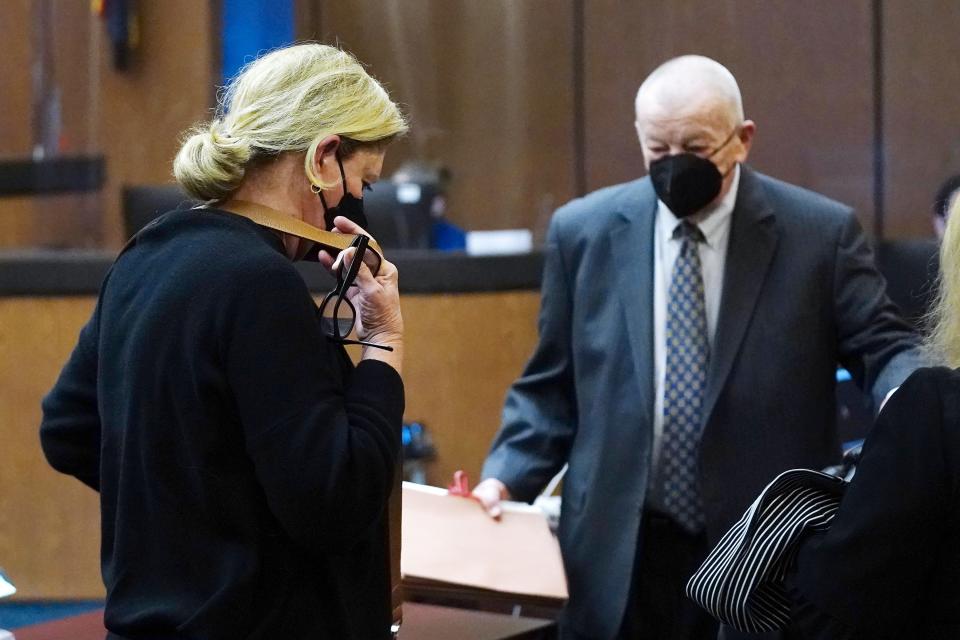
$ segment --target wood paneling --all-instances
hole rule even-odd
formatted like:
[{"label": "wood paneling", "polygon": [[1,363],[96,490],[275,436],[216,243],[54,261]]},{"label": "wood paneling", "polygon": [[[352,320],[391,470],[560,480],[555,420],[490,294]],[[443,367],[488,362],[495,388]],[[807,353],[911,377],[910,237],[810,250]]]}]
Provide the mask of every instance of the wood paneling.
[{"label": "wood paneling", "polygon": [[449,196],[449,218],[470,229],[527,227],[542,235],[551,211],[574,195],[573,127],[572,0],[359,0],[347,3],[313,3],[320,23],[313,32],[326,42],[338,42],[368,65],[409,113],[413,127],[408,139],[400,142],[388,153],[386,175],[402,160],[410,157],[439,162],[452,169],[453,179]]},{"label": "wood paneling", "polygon": [[621,0],[588,0],[585,15],[585,83],[586,169],[588,190],[643,176],[642,158],[633,125],[633,99],[640,84],[649,72],[669,58],[690,52],[710,56],[727,66],[739,81],[747,117],[757,122],[758,131],[750,163],[761,171],[827,195],[856,207],[866,222],[873,213],[871,12],[869,0],[834,2],[830,0],[674,0],[670,2],[625,2]]},{"label": "wood paneling", "polygon": [[103,597],[99,569],[99,508],[98,495],[74,479],[55,472],[47,465],[39,446],[40,400],[50,388],[76,342],[79,330],[92,311],[95,299],[0,298],[0,361],[6,364],[0,369],[0,523],[0,563],[19,590],[18,598],[68,597],[85,598]]},{"label": "wood paneling", "polygon": [[29,154],[31,145],[30,122],[30,102],[31,98],[30,79],[30,37],[31,0],[8,0],[0,4],[0,39],[4,44],[3,56],[0,56],[0,75],[3,79],[3,89],[0,93],[0,112],[3,116],[0,120],[0,157]]},{"label": "wood paneling", "polygon": [[[107,158],[107,182],[101,193],[28,198],[0,198],[0,246],[92,247],[121,245],[123,238],[119,195],[124,184],[170,182],[171,166],[181,132],[195,122],[207,118],[214,99],[216,42],[211,39],[214,12],[210,1],[180,0],[140,3],[140,45],[128,70],[120,72],[112,67],[109,43],[102,20],[90,14],[89,3],[59,0],[52,3],[54,24],[53,67],[62,98],[63,131],[60,143],[64,154],[102,152]],[[3,78],[8,91],[0,92],[0,110],[5,115],[0,125],[0,155],[29,157],[32,146],[30,66],[32,62],[30,34],[35,0],[13,0],[0,3],[0,36],[4,41]]]},{"label": "wood paneling", "polygon": [[210,117],[219,75],[214,68],[215,51],[220,43],[210,39],[215,19],[210,2],[193,0],[166,0],[162,2],[140,2],[142,31],[140,47],[130,70],[123,73],[110,70],[106,47],[101,47],[101,90],[104,97],[101,108],[101,131],[102,149],[108,159],[108,180],[104,193],[105,207],[104,234],[108,245],[118,246],[123,242],[120,203],[122,185],[128,184],[148,184],[172,181],[172,161],[179,147],[179,135],[192,124]]},{"label": "wood paneling", "polygon": [[[97,71],[95,54],[97,32],[90,27],[93,21],[88,4],[73,2],[49,2],[47,16],[52,20],[48,26],[40,26],[41,3],[36,0],[21,0],[0,5],[0,29],[11,29],[10,33],[3,33],[5,43],[13,51],[14,63],[4,70],[4,81],[10,88],[9,96],[0,99],[12,102],[0,127],[0,141],[3,157],[23,159],[31,157],[34,144],[39,142],[39,132],[34,113],[35,88],[31,71],[42,55],[35,49],[34,32],[52,35],[46,60],[45,73],[58,94],[59,104],[52,108],[59,116],[58,154],[69,155],[98,152],[99,146],[97,138],[99,94],[96,85]],[[101,242],[100,223],[102,204],[98,193],[34,197],[0,198],[0,246],[39,246],[50,247],[97,246]]]},{"label": "wood paneling", "polygon": [[[0,298],[0,360],[7,364],[0,373],[0,561],[23,598],[102,598],[99,568],[99,507],[97,495],[74,479],[54,472],[47,464],[39,447],[40,400],[53,384],[95,302],[93,297],[71,298]],[[407,397],[406,419],[424,421],[433,436],[440,457],[428,469],[431,482],[445,485],[455,469],[464,468],[475,481],[499,422],[505,392],[531,353],[536,337],[537,292],[482,294],[404,296],[402,302],[407,333],[404,377]]]},{"label": "wood paneling", "polygon": [[[30,155],[32,143],[30,114],[31,110],[30,46],[31,0],[8,0],[0,3],[0,42],[4,43],[3,54],[0,58],[0,74],[3,84],[0,97],[0,158],[21,157]],[[32,201],[26,198],[6,199],[0,198],[0,247],[28,244],[27,239],[32,237],[31,217]]]},{"label": "wood paneling", "polygon": [[[674,55],[691,52],[707,54],[725,63],[740,80],[748,116],[760,126],[751,162],[761,170],[856,206],[869,229],[874,211],[874,71],[881,67],[886,165],[883,206],[888,237],[927,235],[927,205],[942,176],[960,170],[960,146],[956,142],[952,89],[957,83],[959,7],[954,3],[881,2],[881,57],[872,47],[872,1],[788,0],[678,0],[667,3],[585,0],[579,17],[575,0],[365,0],[333,3],[297,2],[298,34],[344,45],[366,62],[406,107],[414,126],[411,136],[390,150],[387,172],[411,156],[444,163],[454,171],[449,210],[452,220],[470,229],[529,227],[541,238],[551,210],[575,195],[581,180],[589,190],[643,175],[642,163],[633,127],[632,102],[637,86],[654,66]],[[131,70],[121,74],[110,68],[102,23],[89,15],[87,2],[56,2],[56,60],[62,76],[65,146],[73,150],[100,150],[107,154],[109,182],[101,196],[70,197],[0,200],[0,245],[118,245],[121,238],[119,195],[121,184],[168,181],[179,132],[209,115],[216,78],[215,1],[174,0],[142,4],[142,47]],[[0,2],[0,36],[6,44],[2,67],[6,90],[0,94],[0,155],[30,152],[30,25],[33,0]],[[577,86],[575,29],[582,17],[583,86]],[[586,157],[576,158],[575,137],[582,126]],[[578,91],[585,101],[582,121],[574,106]]]},{"label": "wood paneling", "polygon": [[[99,81],[104,72],[98,60],[99,49],[107,46],[108,41],[99,20],[92,16],[89,3],[50,1],[52,24],[44,33],[53,38],[49,71],[51,82],[59,92],[62,118],[58,153],[63,155],[98,154],[103,150],[101,104],[110,102],[111,97],[100,90]],[[104,244],[104,193],[100,192],[74,193],[33,197],[29,223],[31,235],[24,244],[49,248],[98,247]],[[35,13],[42,2],[33,0]]]},{"label": "wood paneling", "polygon": [[535,292],[420,296],[403,296],[402,303],[406,332],[406,352],[404,370],[407,398],[406,419],[423,421],[433,437],[439,456],[427,472],[430,483],[446,486],[455,470],[463,468],[474,482],[478,479],[483,460],[499,427],[503,404],[508,387],[519,376],[536,343],[537,335],[536,317],[539,310],[539,294]]},{"label": "wood paneling", "polygon": [[884,122],[883,135],[886,159],[884,182],[884,224],[886,238],[931,236],[930,208],[937,188],[946,177],[960,172],[960,111],[957,98],[960,88],[960,2],[907,2],[883,1],[883,70]]}]

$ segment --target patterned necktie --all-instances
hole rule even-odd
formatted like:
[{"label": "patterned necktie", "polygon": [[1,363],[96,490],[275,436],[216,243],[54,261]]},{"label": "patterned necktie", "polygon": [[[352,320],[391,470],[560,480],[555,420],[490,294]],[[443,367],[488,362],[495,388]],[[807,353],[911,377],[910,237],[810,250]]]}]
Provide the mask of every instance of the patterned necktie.
[{"label": "patterned necktie", "polygon": [[697,244],[705,240],[701,231],[693,223],[683,222],[674,229],[673,237],[680,240],[680,252],[674,264],[669,288],[666,327],[666,358],[662,444],[660,456],[660,474],[662,505],[666,512],[688,531],[695,533],[703,529],[704,517],[697,482],[698,447],[709,350],[702,270]]}]

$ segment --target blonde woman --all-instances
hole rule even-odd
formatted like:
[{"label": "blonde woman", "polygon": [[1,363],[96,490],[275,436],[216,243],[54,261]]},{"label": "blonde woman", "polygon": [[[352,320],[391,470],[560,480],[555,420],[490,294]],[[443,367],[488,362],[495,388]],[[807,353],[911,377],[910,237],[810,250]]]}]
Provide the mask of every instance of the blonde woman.
[{"label": "blonde woman", "polygon": [[[387,637],[390,624],[389,574],[383,541],[384,508],[399,454],[399,433],[404,401],[401,368],[403,333],[395,267],[381,257],[362,231],[362,190],[378,180],[387,143],[407,130],[406,121],[380,84],[349,54],[320,44],[303,44],[271,52],[248,65],[226,90],[218,117],[187,136],[173,166],[178,182],[207,206],[168,213],[142,231],[123,251],[103,283],[99,301],[57,383],[43,402],[42,444],[50,464],[100,492],[102,513],[102,570],[107,592],[105,623],[111,638],[282,639],[367,639]],[[339,275],[341,284],[329,307],[356,327],[356,335],[318,321],[317,309],[292,261],[317,256]],[[363,343],[360,363],[354,368],[340,343]]]},{"label": "blonde woman", "polygon": [[932,329],[928,344],[931,358],[946,366],[919,369],[889,398],[866,441],[856,473],[827,532],[814,535],[801,546],[792,579],[794,604],[791,638],[819,639],[862,638],[960,638],[960,427],[960,292],[960,203],[954,203],[941,249],[940,297],[932,315]]}]

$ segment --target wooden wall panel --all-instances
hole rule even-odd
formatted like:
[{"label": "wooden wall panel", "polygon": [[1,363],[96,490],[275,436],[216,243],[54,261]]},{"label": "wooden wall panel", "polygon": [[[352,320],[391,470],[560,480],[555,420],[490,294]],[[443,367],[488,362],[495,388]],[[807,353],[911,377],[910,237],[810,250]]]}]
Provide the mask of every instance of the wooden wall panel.
[{"label": "wooden wall panel", "polygon": [[[0,158],[20,157],[30,154],[32,144],[30,112],[31,108],[30,37],[31,0],[8,0],[0,3],[0,42],[4,43],[3,54],[0,58],[0,76],[3,82],[3,88],[0,92],[0,148]],[[33,203],[27,198],[5,199],[0,198],[0,247],[27,244],[32,234],[30,218]]]},{"label": "wooden wall panel", "polygon": [[[214,101],[216,77],[215,60],[218,42],[212,39],[215,11],[215,2],[188,0],[140,3],[140,45],[127,72],[113,70],[104,23],[90,13],[89,2],[53,1],[54,67],[62,98],[63,130],[62,153],[101,152],[107,157],[107,182],[101,193],[0,199],[0,246],[80,247],[119,246],[123,239],[120,204],[122,185],[171,181],[171,166],[181,132],[195,122],[207,118]],[[0,106],[5,118],[0,124],[0,156],[29,157],[32,145],[30,76],[32,11],[37,0],[13,0],[0,3],[0,36],[4,40],[3,79],[8,91],[0,92]]]},{"label": "wooden wall panel", "polygon": [[960,2],[907,2],[883,1],[883,69],[884,123],[883,134],[886,158],[884,188],[884,224],[886,237],[922,237],[931,235],[930,207],[939,184],[949,175],[960,173],[960,110],[957,97],[960,89]]},{"label": "wooden wall panel", "polygon": [[[869,228],[873,209],[873,87],[875,66],[882,65],[886,167],[883,204],[888,237],[928,235],[926,212],[933,190],[944,175],[960,170],[960,146],[956,142],[952,89],[956,82],[958,4],[882,1],[882,59],[873,58],[871,0],[806,0],[676,0],[668,3],[585,0],[579,17],[574,0],[362,0],[332,3],[298,0],[299,35],[342,43],[371,65],[411,114],[415,132],[388,155],[388,171],[413,155],[447,164],[454,172],[449,215],[468,228],[531,227],[541,236],[551,210],[574,195],[580,180],[574,140],[582,123],[586,148],[583,180],[589,190],[643,174],[632,122],[632,97],[646,73],[668,57],[691,51],[723,60],[741,80],[748,115],[759,123],[752,163],[762,170],[857,206]],[[56,58],[63,77],[65,141],[67,150],[101,150],[108,155],[109,185],[99,196],[0,200],[0,246],[117,246],[121,239],[119,192],[123,183],[167,181],[178,134],[191,123],[209,116],[215,80],[217,0],[142,3],[142,48],[131,71],[119,74],[109,66],[103,24],[88,14],[88,3],[57,0]],[[7,0],[0,4],[0,36],[5,44],[1,67],[5,90],[0,93],[0,156],[30,152],[30,24],[35,0]],[[583,87],[576,87],[574,29],[583,18]],[[586,103],[583,122],[577,122],[574,97],[579,89]]]},{"label": "wooden wall panel", "polygon": [[79,330],[92,311],[95,299],[0,298],[0,359],[5,365],[0,368],[0,533],[0,563],[19,590],[17,597],[26,599],[52,597],[100,598],[104,594],[99,571],[99,504],[97,494],[72,478],[55,472],[47,465],[39,445],[40,400],[52,385],[76,342]]},{"label": "wooden wall panel", "polygon": [[[50,50],[48,73],[55,77],[60,96],[61,134],[59,138],[62,154],[69,155],[96,151],[100,146],[95,134],[98,127],[96,106],[101,98],[94,85],[98,70],[92,66],[96,32],[90,28],[92,20],[87,3],[61,1],[50,2],[53,25],[47,30],[56,36]],[[0,110],[4,115],[0,128],[0,157],[22,159],[31,157],[35,136],[33,110],[33,86],[31,72],[35,59],[33,32],[39,4],[36,0],[16,0],[0,4],[0,39],[5,43],[5,55],[2,59],[4,87],[0,100]],[[100,243],[101,202],[98,194],[0,198],[0,247],[42,246],[47,247],[94,246]]]},{"label": "wooden wall panel", "polygon": [[[98,49],[107,42],[99,22],[91,14],[89,3],[54,0],[50,2],[52,25],[45,32],[53,38],[49,72],[60,95],[61,108],[60,155],[99,154],[101,147],[100,105],[103,99],[98,80],[102,73],[98,63]],[[50,196],[35,196],[31,198],[33,205],[29,221],[30,235],[22,244],[49,248],[102,247],[103,237],[102,221],[104,216],[102,192],[67,193]],[[35,13],[42,2],[33,0],[33,9]]]},{"label": "wooden wall panel", "polygon": [[713,57],[728,67],[739,80],[747,117],[757,121],[758,131],[750,161],[757,169],[855,206],[868,229],[873,211],[871,3],[867,0],[852,0],[838,3],[827,0],[674,0],[670,2],[628,2],[621,0],[587,0],[585,15],[585,82],[586,172],[588,189],[633,179],[644,174],[642,159],[634,128],[633,100],[638,87],[649,72],[671,57],[693,52]]},{"label": "wooden wall panel", "polygon": [[505,394],[510,385],[519,375],[533,351],[537,337],[538,292],[404,296],[402,302],[406,333],[406,352],[404,370],[407,398],[406,419],[424,422],[433,437],[439,456],[428,470],[428,481],[445,487],[455,470],[464,469],[474,483],[478,479],[483,460],[499,427]]},{"label": "wooden wall panel", "polygon": [[30,81],[30,14],[31,0],[8,0],[0,4],[0,41],[4,42],[4,55],[0,57],[0,75],[3,79],[3,91],[0,91],[0,113],[4,114],[0,121],[0,158],[12,155],[28,154],[30,150]]},{"label": "wooden wall panel", "polygon": [[318,36],[325,42],[337,42],[357,55],[405,106],[413,125],[412,134],[388,153],[386,174],[405,158],[416,157],[445,164],[453,171],[448,211],[452,220],[470,229],[527,227],[542,235],[552,210],[574,195],[573,131],[572,0],[359,0],[351,2],[311,3],[314,11],[301,10],[301,15],[313,15],[321,23],[306,35]]},{"label": "wooden wall panel", "polygon": [[108,159],[108,179],[104,195],[104,235],[107,245],[118,246],[123,242],[120,202],[122,186],[126,184],[152,184],[172,181],[172,161],[179,147],[179,135],[193,123],[211,118],[219,72],[214,67],[219,41],[211,39],[216,18],[210,1],[184,0],[167,0],[163,2],[140,2],[142,26],[141,47],[136,54],[136,62],[128,72],[119,73],[110,69],[105,47],[101,47],[101,87],[104,98],[101,107],[101,132],[102,148]]},{"label": "wooden wall panel", "polygon": [[[41,399],[55,381],[96,301],[93,297],[68,298],[0,298],[0,360],[8,364],[0,370],[0,515],[0,562],[19,589],[18,598],[96,598],[104,595],[99,572],[99,506],[96,494],[71,477],[55,473],[44,460],[38,441]],[[536,316],[539,304],[536,291],[481,294],[404,296],[402,302],[407,332],[405,372],[408,420],[422,420],[432,432],[440,457],[428,468],[430,482],[445,484],[455,469],[464,468],[475,481],[499,423],[504,394],[530,355],[536,339]]]}]

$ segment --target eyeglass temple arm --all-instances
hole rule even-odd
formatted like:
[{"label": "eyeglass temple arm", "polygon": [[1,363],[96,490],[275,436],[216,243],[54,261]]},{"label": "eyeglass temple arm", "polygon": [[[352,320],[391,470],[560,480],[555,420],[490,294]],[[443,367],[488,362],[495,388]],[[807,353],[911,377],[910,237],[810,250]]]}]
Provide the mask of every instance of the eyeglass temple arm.
[{"label": "eyeglass temple arm", "polygon": [[387,345],[383,345],[365,341],[340,338],[327,337],[331,340],[346,345],[359,345],[376,348],[391,352],[394,351],[394,347]]}]

